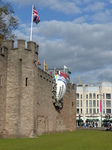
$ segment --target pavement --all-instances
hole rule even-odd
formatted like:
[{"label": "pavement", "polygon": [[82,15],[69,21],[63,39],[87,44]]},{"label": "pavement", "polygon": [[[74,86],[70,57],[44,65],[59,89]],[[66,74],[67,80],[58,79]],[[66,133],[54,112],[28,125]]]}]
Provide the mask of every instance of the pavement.
[{"label": "pavement", "polygon": [[96,127],[92,128],[88,127],[87,128],[83,127],[78,127],[77,130],[97,130],[106,131],[107,128],[103,127],[99,127],[95,128]]}]

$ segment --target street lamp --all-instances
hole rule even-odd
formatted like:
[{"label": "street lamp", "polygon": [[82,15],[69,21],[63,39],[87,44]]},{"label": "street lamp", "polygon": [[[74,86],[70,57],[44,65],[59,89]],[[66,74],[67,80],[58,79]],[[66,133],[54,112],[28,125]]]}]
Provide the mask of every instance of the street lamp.
[{"label": "street lamp", "polygon": [[80,120],[81,116],[79,113],[79,126],[81,126]]},{"label": "street lamp", "polygon": [[[103,110],[102,105],[102,98],[100,98],[100,106],[101,118],[101,128],[102,126],[102,108]],[[97,94],[101,97],[104,95],[101,94]]]}]

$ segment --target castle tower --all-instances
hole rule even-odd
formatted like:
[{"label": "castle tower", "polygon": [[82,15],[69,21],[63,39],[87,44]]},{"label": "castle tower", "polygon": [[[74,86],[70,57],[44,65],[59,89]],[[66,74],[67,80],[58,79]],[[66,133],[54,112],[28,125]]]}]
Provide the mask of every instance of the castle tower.
[{"label": "castle tower", "polygon": [[18,40],[18,44],[17,48],[14,48],[14,41],[10,40],[3,42],[0,46],[0,137],[34,137],[44,133],[68,131],[76,129],[76,84],[67,84],[67,89],[65,94],[62,100],[62,107],[60,108],[54,104],[54,100],[52,96],[53,77],[49,74],[38,68],[38,47],[39,47],[36,43],[31,41],[27,43],[27,48],[25,48],[25,40]]},{"label": "castle tower", "polygon": [[5,126],[2,132],[3,136],[8,137],[33,137],[37,135],[37,93],[34,91],[37,91],[38,79],[38,44],[37,46],[35,42],[28,42],[27,44],[27,48],[25,48],[25,41],[23,40],[18,40],[18,48],[14,48],[13,45],[13,41],[4,41],[2,44],[8,48],[8,54],[6,66],[7,70],[6,71],[6,82],[7,80],[6,89],[5,108],[6,108],[5,119]]}]

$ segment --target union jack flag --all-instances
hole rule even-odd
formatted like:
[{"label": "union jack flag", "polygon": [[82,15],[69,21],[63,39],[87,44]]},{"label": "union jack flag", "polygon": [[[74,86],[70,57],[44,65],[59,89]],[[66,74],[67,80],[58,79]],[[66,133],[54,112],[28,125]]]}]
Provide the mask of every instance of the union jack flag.
[{"label": "union jack flag", "polygon": [[39,18],[39,16],[36,9],[34,5],[33,6],[33,23],[34,21],[37,25],[40,21]]}]

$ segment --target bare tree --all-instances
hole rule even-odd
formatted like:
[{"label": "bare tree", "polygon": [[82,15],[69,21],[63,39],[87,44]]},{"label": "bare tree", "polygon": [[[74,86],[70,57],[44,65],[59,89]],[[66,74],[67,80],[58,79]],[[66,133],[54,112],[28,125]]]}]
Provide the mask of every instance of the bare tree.
[{"label": "bare tree", "polygon": [[0,38],[5,39],[14,39],[15,37],[15,35],[11,32],[14,30],[18,27],[19,22],[17,17],[14,17],[14,11],[11,5],[11,3],[7,2],[2,2],[4,1],[0,0]]}]

